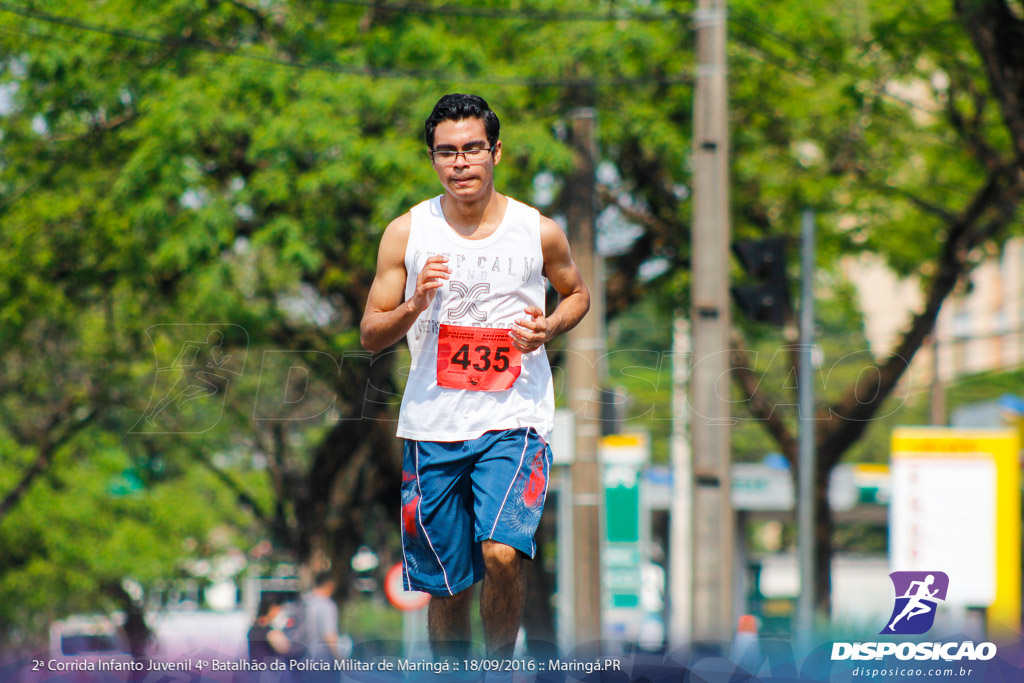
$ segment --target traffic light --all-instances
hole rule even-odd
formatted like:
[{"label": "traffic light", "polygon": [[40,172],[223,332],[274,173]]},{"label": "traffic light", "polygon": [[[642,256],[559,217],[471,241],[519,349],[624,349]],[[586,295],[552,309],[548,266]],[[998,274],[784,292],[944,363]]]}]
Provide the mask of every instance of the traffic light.
[{"label": "traffic light", "polygon": [[774,237],[765,239],[734,242],[731,248],[749,277],[761,281],[757,284],[743,284],[730,287],[731,293],[739,309],[751,320],[779,325],[784,324],[790,304],[786,273],[786,237]]}]

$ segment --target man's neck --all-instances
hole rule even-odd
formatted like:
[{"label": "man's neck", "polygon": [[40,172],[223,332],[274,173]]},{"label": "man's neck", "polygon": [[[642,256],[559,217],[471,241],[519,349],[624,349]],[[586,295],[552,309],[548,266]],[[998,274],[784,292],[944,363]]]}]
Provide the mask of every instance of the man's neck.
[{"label": "man's neck", "polygon": [[491,233],[500,223],[503,217],[507,203],[507,198],[493,190],[489,194],[477,200],[470,201],[458,200],[446,193],[441,199],[441,207],[447,222],[460,236],[472,238],[477,237],[481,238]]}]

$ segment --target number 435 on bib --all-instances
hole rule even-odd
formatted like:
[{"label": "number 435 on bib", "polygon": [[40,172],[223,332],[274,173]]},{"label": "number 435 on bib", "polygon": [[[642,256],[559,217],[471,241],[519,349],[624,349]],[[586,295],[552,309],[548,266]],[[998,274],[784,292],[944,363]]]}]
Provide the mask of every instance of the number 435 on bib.
[{"label": "number 435 on bib", "polygon": [[438,341],[437,370],[437,382],[440,387],[479,391],[504,391],[511,387],[521,373],[521,352],[512,346],[508,329],[465,327],[441,324]]}]

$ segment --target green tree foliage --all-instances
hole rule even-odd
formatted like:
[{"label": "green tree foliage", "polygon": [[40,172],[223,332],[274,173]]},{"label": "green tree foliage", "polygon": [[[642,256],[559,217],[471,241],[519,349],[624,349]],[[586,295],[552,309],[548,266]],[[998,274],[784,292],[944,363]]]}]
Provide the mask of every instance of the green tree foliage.
[{"label": "green tree foliage", "polygon": [[[12,450],[5,460],[0,529],[16,530],[50,479],[90,463],[88,444],[109,435],[129,459],[157,452],[204,470],[232,492],[282,554],[309,567],[332,565],[340,575],[362,537],[390,527],[398,476],[394,424],[394,354],[370,360],[352,353],[380,233],[390,219],[437,191],[422,139],[422,120],[440,93],[457,90],[481,91],[504,118],[502,189],[530,201],[540,171],[557,177],[572,165],[560,125],[565,111],[600,92],[626,93],[638,77],[647,91],[673,92],[683,80],[670,65],[685,59],[686,33],[654,31],[648,22],[614,22],[584,2],[578,18],[564,2],[520,15],[493,2],[494,16],[395,11],[349,3],[228,2],[148,3],[49,3],[44,7],[4,6],[0,37],[4,107],[2,118],[0,328],[4,340],[3,437]],[[220,324],[235,331],[220,349],[239,365],[216,382],[216,398],[161,404],[184,371],[177,351]],[[166,529],[167,551],[155,554],[152,569],[133,573],[149,581],[173,571],[182,530]],[[257,486],[217,463],[222,453],[240,453],[263,464],[264,481]],[[290,364],[309,371],[310,391],[289,395]],[[80,608],[54,583],[47,589],[54,613]],[[109,500],[89,497],[92,519],[109,519]],[[26,555],[47,565],[51,560],[41,546],[27,545]],[[648,74],[645,60],[660,53],[664,65]],[[635,104],[644,120],[656,119],[653,106]],[[189,325],[204,332],[197,338],[183,335]],[[668,97],[684,112],[686,96]]]},{"label": "green tree foliage", "polygon": [[[442,92],[471,91],[484,95],[501,116],[505,157],[498,172],[499,187],[558,217],[565,209],[562,179],[574,162],[566,142],[567,114],[582,104],[598,111],[602,201],[609,234],[639,228],[608,261],[607,298],[613,315],[653,291],[666,312],[687,304],[692,82],[692,5],[677,2],[559,2],[402,5],[351,1],[296,2],[235,0],[79,3],[57,0],[28,6],[0,4],[0,338],[5,339],[0,366],[1,533],[16,533],[33,495],[72,467],[93,466],[90,445],[109,441],[132,463],[158,452],[181,467],[183,479],[215,477],[282,553],[308,568],[330,564],[339,575],[365,537],[387,543],[400,474],[393,430],[402,354],[359,355],[357,329],[381,232],[389,220],[438,190],[422,142],[422,120]],[[1010,235],[1020,172],[974,47],[946,4],[861,2],[764,4],[735,0],[730,21],[735,234],[793,233],[799,209],[812,205],[821,216],[821,266],[831,266],[841,254],[874,252],[900,272],[925,275],[928,306],[909,326],[900,354],[911,358],[943,301],[985,251]],[[224,369],[213,394],[151,413],[168,388],[187,326],[222,329]],[[874,412],[838,386],[830,402],[846,420],[821,439],[825,471],[860,437]],[[755,414],[791,457],[792,419]],[[900,378],[897,366],[881,364],[878,395],[888,393]],[[168,571],[175,561],[169,550],[146,576]],[[168,548],[199,529],[168,531]],[[94,496],[100,520],[111,501]],[[756,393],[740,372],[746,399]]]},{"label": "green tree foliage", "polygon": [[[822,257],[853,253],[874,253],[898,273],[922,275],[924,304],[908,321],[889,356],[861,364],[864,371],[836,397],[826,397],[817,427],[817,573],[821,583],[817,601],[823,609],[828,606],[831,535],[831,519],[826,496],[828,472],[884,414],[887,403],[928,334],[946,297],[967,284],[973,267],[988,254],[997,253],[1007,238],[1020,232],[1017,205],[1023,189],[1021,157],[1005,150],[1012,149],[1013,121],[1000,113],[1000,94],[985,79],[978,45],[973,44],[950,6],[927,3],[860,3],[843,7],[849,13],[837,30],[838,42],[805,44],[797,34],[776,35],[794,48],[788,55],[804,65],[813,56],[812,69],[776,71],[777,82],[805,96],[787,100],[807,110],[805,117],[786,113],[766,129],[784,132],[772,146],[790,145],[792,161],[812,172],[782,186],[799,192],[789,198],[820,210]],[[761,417],[786,456],[795,466],[796,447],[793,417],[772,413],[771,408],[785,400],[762,391],[756,372],[739,371],[735,375],[755,415]],[[750,366],[743,353],[737,352],[736,366]],[[818,96],[836,87],[825,101]],[[989,7],[1006,7],[1003,2],[990,2]]]},{"label": "green tree foliage", "polygon": [[[0,529],[0,541],[5,549],[0,561],[0,632],[6,645],[20,647],[31,644],[55,620],[75,612],[139,611],[152,596],[132,594],[125,581],[146,589],[180,579],[205,580],[193,571],[196,561],[213,562],[239,544],[239,531],[250,524],[232,493],[207,470],[185,466],[189,459],[171,457],[165,466],[160,455],[141,463],[124,450],[115,431],[81,436],[59,454],[57,463],[32,487],[21,504],[6,517]],[[5,462],[2,483],[7,489],[12,468]]]}]

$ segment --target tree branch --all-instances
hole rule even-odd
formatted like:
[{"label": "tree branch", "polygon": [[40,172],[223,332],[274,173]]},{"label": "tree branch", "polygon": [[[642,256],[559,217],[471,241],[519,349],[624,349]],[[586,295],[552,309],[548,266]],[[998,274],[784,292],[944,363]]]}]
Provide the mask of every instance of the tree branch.
[{"label": "tree branch", "polygon": [[784,455],[790,462],[795,471],[796,466],[797,442],[792,430],[786,425],[781,416],[775,409],[777,404],[763,389],[759,379],[752,369],[750,359],[746,350],[742,348],[742,340],[735,331],[730,337],[730,359],[733,378],[742,391],[750,412],[755,418],[764,422],[768,431],[775,439]]},{"label": "tree branch", "polygon": [[605,206],[614,206],[631,222],[646,228],[643,233],[631,246],[627,252],[609,259],[614,265],[608,274],[606,282],[606,313],[611,317],[625,309],[645,294],[644,284],[639,275],[640,268],[650,259],[659,255],[659,251],[676,266],[688,267],[688,262],[678,257],[678,250],[666,247],[670,234],[682,243],[689,240],[689,226],[668,223],[654,212],[627,200],[627,196],[603,184],[597,184],[598,197]]},{"label": "tree branch", "polygon": [[871,187],[881,192],[886,193],[895,194],[909,201],[920,209],[924,213],[935,216],[946,223],[951,223],[956,221],[956,217],[954,213],[941,206],[930,202],[904,188],[886,183],[882,183],[868,179],[863,173],[859,176]]},{"label": "tree branch", "polygon": [[1024,22],[1015,15],[1004,0],[992,0],[985,2],[976,2],[972,0],[955,0],[954,5],[956,13],[965,27],[982,59],[994,94],[999,103],[1005,124],[1011,133],[1018,161],[1024,164]]},{"label": "tree branch", "polygon": [[[857,439],[908,368],[914,356],[933,329],[942,304],[958,284],[973,268],[969,261],[970,252],[978,246],[998,236],[1011,223],[1024,187],[1024,177],[1019,169],[1000,169],[990,175],[986,184],[979,189],[971,203],[960,216],[950,223],[937,271],[926,292],[924,309],[915,315],[889,359],[876,367],[875,381],[855,384],[840,401],[830,408],[832,413],[840,419],[831,420],[824,428],[820,439],[823,465],[829,468],[836,464],[848,446]],[[994,209],[995,215],[978,227]]]},{"label": "tree branch", "polygon": [[269,530],[274,530],[273,520],[270,519],[251,495],[225,471],[218,467],[206,456],[198,452],[192,452],[193,458],[207,469],[225,485],[236,497],[239,503],[248,508],[260,523]]},{"label": "tree branch", "polygon": [[968,82],[966,87],[975,103],[975,114],[969,124],[956,102],[957,86],[951,75],[946,107],[947,115],[954,129],[966,143],[969,150],[991,173],[1001,167],[1004,163],[979,132],[979,127],[984,101],[974,85]]},{"label": "tree branch", "polygon": [[54,439],[46,439],[50,432],[56,429],[61,422],[61,418],[73,410],[69,400],[65,400],[52,415],[39,441],[37,457],[25,471],[19,481],[0,501],[0,523],[7,514],[16,507],[28,492],[35,479],[50,468],[52,464],[52,457],[59,447],[65,444],[72,436],[94,420],[100,409],[96,408],[81,419],[70,424]]}]

